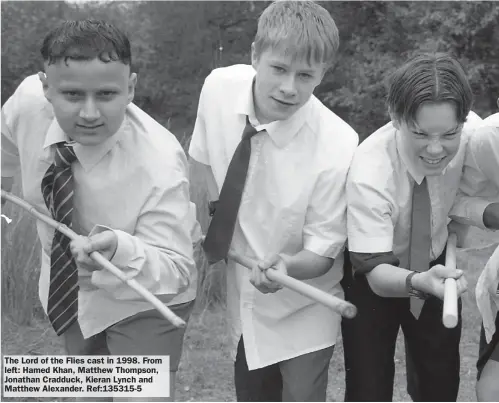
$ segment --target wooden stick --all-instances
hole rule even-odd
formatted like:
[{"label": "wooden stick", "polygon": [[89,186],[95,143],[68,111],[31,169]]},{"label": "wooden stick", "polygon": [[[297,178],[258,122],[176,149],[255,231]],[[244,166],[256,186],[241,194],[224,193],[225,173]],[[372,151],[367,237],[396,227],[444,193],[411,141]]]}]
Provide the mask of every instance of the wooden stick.
[{"label": "wooden stick", "polygon": [[[134,279],[128,279],[124,273],[105,258],[99,252],[95,251],[90,254],[93,260],[125,283],[134,290],[146,300],[152,304],[165,318],[178,328],[186,327],[186,323],[176,315],[153,294]],[[27,211],[39,220],[44,222],[74,241],[79,235],[66,226],[41,213],[28,203],[22,199],[15,196],[3,190],[1,190],[1,197],[11,202]]]},{"label": "wooden stick", "polygon": [[[281,273],[272,269],[265,271],[268,278],[313,300],[323,304],[340,314],[344,317],[349,318],[355,317],[357,312],[357,308],[349,302],[329,294],[310,285],[301,281]],[[228,257],[250,270],[256,263],[252,259],[238,255],[232,251],[229,251]]]},{"label": "wooden stick", "polygon": [[[456,280],[452,278],[447,278],[445,281],[445,288],[442,321],[446,328],[455,328],[458,322],[458,301]],[[456,249],[457,237],[455,233],[450,233],[448,238],[446,254],[446,267],[456,269]]]}]

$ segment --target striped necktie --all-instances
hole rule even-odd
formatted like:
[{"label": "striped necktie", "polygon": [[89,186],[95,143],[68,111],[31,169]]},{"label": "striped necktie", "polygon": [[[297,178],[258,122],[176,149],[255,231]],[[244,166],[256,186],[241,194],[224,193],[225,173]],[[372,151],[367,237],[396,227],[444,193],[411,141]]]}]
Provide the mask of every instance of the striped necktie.
[{"label": "striped necktie", "polygon": [[[410,270],[420,272],[429,270],[430,260],[431,236],[431,205],[426,177],[419,186],[416,182],[413,189],[412,208],[409,264]],[[416,319],[418,319],[425,301],[411,296],[410,301],[410,309]]]},{"label": "striped necktie", "polygon": [[[49,319],[55,331],[59,335],[63,334],[77,319],[78,315],[78,273],[76,264],[69,248],[71,240],[60,232],[55,230],[52,244],[49,294],[47,307]],[[54,162],[48,169],[42,181],[42,194],[47,207],[55,220],[70,228],[72,224],[73,200],[74,191],[71,164],[78,160],[72,147],[62,143],[58,143],[55,152]]]},{"label": "striped necktie", "polygon": [[243,132],[241,140],[235,151],[228,168],[227,173],[220,194],[218,205],[207,232],[203,247],[210,264],[226,259],[231,243],[243,192],[245,185],[251,152],[251,138],[258,132],[251,125],[247,116],[246,118],[246,125]]}]

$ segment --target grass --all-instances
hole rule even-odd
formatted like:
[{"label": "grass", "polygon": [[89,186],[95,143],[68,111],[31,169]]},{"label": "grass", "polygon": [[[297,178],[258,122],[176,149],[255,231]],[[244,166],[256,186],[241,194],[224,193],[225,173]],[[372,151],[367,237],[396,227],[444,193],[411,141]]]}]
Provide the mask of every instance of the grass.
[{"label": "grass", "polygon": [[[9,226],[2,220],[2,305],[1,340],[2,354],[10,355],[23,354],[64,354],[62,342],[55,334],[40,310],[37,288],[38,276],[38,248],[34,220],[15,207],[7,206],[1,211],[14,220]],[[220,264],[208,272],[204,263],[200,273],[200,297],[197,302],[197,307],[189,323],[185,338],[184,349],[177,380],[177,401],[235,401],[235,394],[233,383],[233,364],[229,354],[225,311],[223,304],[225,289],[224,267]],[[475,401],[476,361],[481,320],[475,304],[473,289],[481,269],[494,249],[490,244],[499,242],[499,234],[487,233],[473,229],[470,234],[471,246],[458,252],[458,265],[466,271],[470,289],[463,299],[463,332],[461,344],[461,382],[458,401]],[[343,346],[339,341],[329,368],[328,401],[342,401],[344,390]],[[394,401],[410,401],[405,389],[405,367],[403,341],[399,336],[395,360],[396,367]],[[200,183],[195,179],[191,183],[191,197],[196,203],[200,222],[205,232],[208,223],[206,212],[207,200]],[[50,401],[54,399],[12,399],[2,398],[6,401]],[[199,178],[197,165],[191,165],[191,178]]]}]

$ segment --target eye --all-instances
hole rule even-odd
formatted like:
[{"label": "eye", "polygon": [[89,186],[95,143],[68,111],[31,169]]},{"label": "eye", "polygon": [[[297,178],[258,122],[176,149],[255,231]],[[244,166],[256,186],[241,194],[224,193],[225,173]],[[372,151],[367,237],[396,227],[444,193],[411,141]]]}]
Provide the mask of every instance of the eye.
[{"label": "eye", "polygon": [[68,90],[69,91],[64,91],[63,94],[69,97],[75,97],[81,95],[80,93],[76,91]]},{"label": "eye", "polygon": [[458,133],[456,132],[451,132],[453,133],[448,133],[443,136],[446,138],[451,138],[455,137]]},{"label": "eye", "polygon": [[425,138],[429,136],[426,133],[414,131],[412,133],[418,138]]},{"label": "eye", "polygon": [[116,95],[117,93],[116,91],[108,90],[109,91],[105,90],[107,91],[101,91],[97,94],[101,97],[104,98],[110,98]]},{"label": "eye", "polygon": [[312,75],[311,75],[307,73],[300,73],[300,77],[304,79],[308,79],[312,78]]},{"label": "eye", "polygon": [[70,101],[77,101],[81,99],[84,95],[82,92],[73,90],[66,90],[62,92],[63,96]]},{"label": "eye", "polygon": [[273,70],[278,73],[282,73],[286,70],[285,69],[279,66],[274,65],[273,67],[272,65]]}]

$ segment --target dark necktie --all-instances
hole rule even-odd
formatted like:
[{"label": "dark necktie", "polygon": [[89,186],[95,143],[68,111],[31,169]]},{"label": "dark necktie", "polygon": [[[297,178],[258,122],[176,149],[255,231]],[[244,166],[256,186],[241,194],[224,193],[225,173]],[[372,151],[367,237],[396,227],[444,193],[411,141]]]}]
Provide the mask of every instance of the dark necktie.
[{"label": "dark necktie", "polygon": [[[49,294],[47,307],[49,319],[55,331],[59,335],[63,334],[77,319],[78,313],[78,274],[77,267],[69,247],[71,240],[59,231],[55,231],[52,244]],[[47,207],[55,220],[69,227],[72,225],[73,197],[74,190],[71,164],[77,160],[73,148],[63,143],[58,143],[55,153],[54,162],[48,169],[42,181],[42,194]]]},{"label": "dark necktie", "polygon": [[[413,189],[412,208],[411,227],[409,264],[410,270],[420,272],[429,270],[430,259],[431,237],[431,205],[426,177],[419,186],[416,182]],[[425,301],[411,296],[410,301],[410,309],[416,319],[418,319]]]},{"label": "dark necktie", "polygon": [[243,191],[245,186],[246,179],[251,152],[251,138],[258,132],[250,125],[248,117],[246,119],[246,125],[242,135],[242,139],[237,147],[229,165],[227,172],[220,194],[218,204],[210,225],[203,245],[208,261],[212,264],[227,258],[227,256],[232,239]]}]

